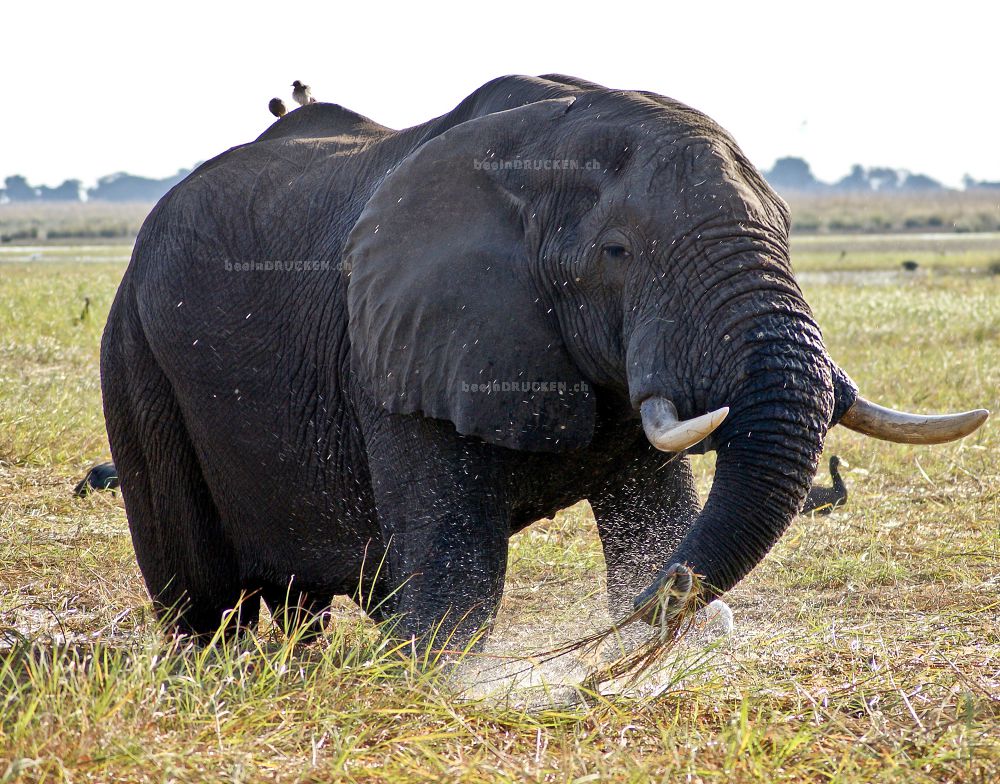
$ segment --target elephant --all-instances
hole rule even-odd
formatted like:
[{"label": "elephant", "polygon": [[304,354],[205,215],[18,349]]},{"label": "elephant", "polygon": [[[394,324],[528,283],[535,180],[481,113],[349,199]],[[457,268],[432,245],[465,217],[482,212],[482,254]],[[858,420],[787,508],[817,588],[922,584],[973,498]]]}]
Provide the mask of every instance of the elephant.
[{"label": "elephant", "polygon": [[[144,222],[101,340],[101,369],[105,416],[137,560],[154,606],[171,628],[199,639],[216,631],[224,617],[237,629],[257,624],[262,599],[283,625],[320,617],[335,595],[348,595],[376,620],[393,619],[392,633],[423,643],[447,631],[454,646],[487,634],[502,596],[510,536],[584,498],[593,510],[606,562],[609,609],[620,616],[668,582],[688,589],[699,574],[706,602],[733,588],[766,555],[804,503],[828,430],[838,424],[887,440],[932,443],[963,437],[985,421],[985,410],[936,417],[894,412],[867,401],[831,357],[789,265],[789,211],[724,129],[697,110],[651,92],[615,90],[565,75],[500,77],[483,85],[441,117],[396,131],[336,104],[312,103],[287,113],[258,137],[205,162],[163,197]],[[703,508],[698,500],[687,453],[717,452],[715,481]]]}]

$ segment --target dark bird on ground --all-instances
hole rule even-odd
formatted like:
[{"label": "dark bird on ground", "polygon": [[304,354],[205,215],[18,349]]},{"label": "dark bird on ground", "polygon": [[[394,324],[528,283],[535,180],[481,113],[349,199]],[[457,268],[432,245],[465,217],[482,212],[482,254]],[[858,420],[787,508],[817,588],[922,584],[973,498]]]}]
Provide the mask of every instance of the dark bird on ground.
[{"label": "dark bird on ground", "polygon": [[848,492],[845,484],[839,472],[840,460],[837,456],[832,456],[829,461],[829,470],[832,481],[832,487],[814,486],[810,489],[801,514],[814,511],[822,515],[830,514],[834,508],[841,506],[846,503]]},{"label": "dark bird on ground", "polygon": [[82,323],[88,319],[91,302],[89,297],[84,297],[84,306],[78,318],[76,319],[77,323]]},{"label": "dark bird on ground", "polygon": [[287,110],[285,104],[280,98],[274,97],[269,102],[268,107],[271,113],[276,117],[280,118],[286,114]]},{"label": "dark bird on ground", "polygon": [[919,266],[918,262],[914,260],[904,260],[901,264],[902,268],[907,271],[911,272],[917,270]]},{"label": "dark bird on ground", "polygon": [[312,97],[310,86],[304,84],[299,80],[295,80],[292,84],[293,90],[292,97],[301,106],[311,103],[315,103],[316,99]]},{"label": "dark bird on ground", "polygon": [[92,467],[74,489],[74,496],[84,497],[94,490],[107,490],[119,488],[119,479],[116,467],[113,462],[105,462]]}]

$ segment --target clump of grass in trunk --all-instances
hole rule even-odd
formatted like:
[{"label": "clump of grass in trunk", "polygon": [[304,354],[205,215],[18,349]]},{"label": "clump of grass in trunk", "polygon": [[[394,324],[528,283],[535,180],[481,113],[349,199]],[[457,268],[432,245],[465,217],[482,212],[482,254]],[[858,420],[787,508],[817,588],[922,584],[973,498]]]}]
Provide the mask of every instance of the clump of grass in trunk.
[{"label": "clump of grass in trunk", "polygon": [[[557,647],[539,655],[543,662],[569,654],[576,654],[591,660],[596,659],[601,648],[611,640],[623,651],[617,658],[591,671],[579,686],[585,696],[600,697],[600,684],[624,678],[623,690],[627,691],[636,686],[693,627],[696,613],[704,603],[702,596],[702,583],[697,575],[693,575],[689,592],[678,590],[676,579],[662,584],[654,595],[632,613],[605,629]],[[622,630],[631,625],[652,617],[656,632],[632,650],[625,650],[620,643]]]}]

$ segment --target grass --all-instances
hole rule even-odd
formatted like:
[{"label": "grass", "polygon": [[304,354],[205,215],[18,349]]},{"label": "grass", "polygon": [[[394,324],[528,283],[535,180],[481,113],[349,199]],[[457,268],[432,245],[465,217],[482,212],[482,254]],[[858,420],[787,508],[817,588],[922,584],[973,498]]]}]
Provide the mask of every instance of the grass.
[{"label": "grass", "polygon": [[793,263],[797,272],[904,272],[903,261],[917,261],[916,275],[903,275],[900,280],[932,274],[951,273],[1000,274],[1000,233],[981,234],[951,234],[929,235],[886,234],[874,235],[810,235],[794,234],[791,243]]},{"label": "grass", "polygon": [[963,233],[1000,231],[1000,191],[947,191],[905,194],[881,193],[861,193],[823,194],[795,193],[784,194],[792,210],[794,231],[801,233],[819,233],[954,232]]},{"label": "grass", "polygon": [[[86,467],[107,455],[98,381],[98,342],[124,260],[74,261],[74,253],[98,259],[104,251],[67,249],[50,263],[0,263],[0,643],[0,782],[17,781],[579,781],[991,782],[1000,777],[1000,437],[995,419],[961,443],[924,448],[885,444],[836,428],[827,448],[850,462],[848,507],[828,517],[799,518],[767,559],[728,598],[736,619],[736,633],[708,650],[692,643],[693,661],[662,676],[672,689],[574,704],[552,691],[548,702],[520,697],[477,699],[477,677],[415,664],[409,651],[389,644],[345,600],[321,641],[307,646],[285,640],[268,622],[240,647],[187,652],[157,631],[132,551],[123,507],[115,494],[73,499],[70,489]],[[872,400],[921,411],[1000,407],[1000,276],[956,273],[1000,255],[1000,243],[968,246],[941,274],[898,273],[899,255],[933,262],[935,249],[905,238],[868,251],[865,266],[844,265],[847,277],[834,276],[841,237],[829,247],[796,240],[794,259],[831,351]],[[602,557],[590,508],[584,502],[530,528],[512,541],[508,585],[489,656],[506,665],[508,656],[545,649],[604,625]],[[709,487],[712,459],[694,461],[702,491]],[[579,663],[569,662],[548,675],[578,682]]]},{"label": "grass", "polygon": [[77,242],[82,240],[131,243],[153,204],[141,202],[88,202],[84,203],[70,202],[66,203],[9,203],[0,205],[0,244],[33,244],[39,242]]}]

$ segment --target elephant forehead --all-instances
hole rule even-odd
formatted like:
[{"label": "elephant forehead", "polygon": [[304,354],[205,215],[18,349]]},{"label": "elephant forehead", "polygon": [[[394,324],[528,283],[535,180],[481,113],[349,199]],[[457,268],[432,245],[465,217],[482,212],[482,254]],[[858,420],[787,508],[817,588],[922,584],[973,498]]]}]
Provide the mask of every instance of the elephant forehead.
[{"label": "elephant forehead", "polygon": [[700,224],[704,221],[738,222],[770,227],[781,233],[783,204],[738,150],[731,148],[723,141],[701,137],[688,137],[660,147],[642,159],[636,155],[639,176],[629,179],[630,203],[635,208],[652,213],[646,217],[662,226],[663,221]]},{"label": "elephant forehead", "polygon": [[642,159],[637,155],[637,160],[643,167],[647,194],[676,194],[680,188],[717,188],[724,185],[740,183],[739,171],[732,151],[713,139],[697,136],[674,139],[658,146]]}]

